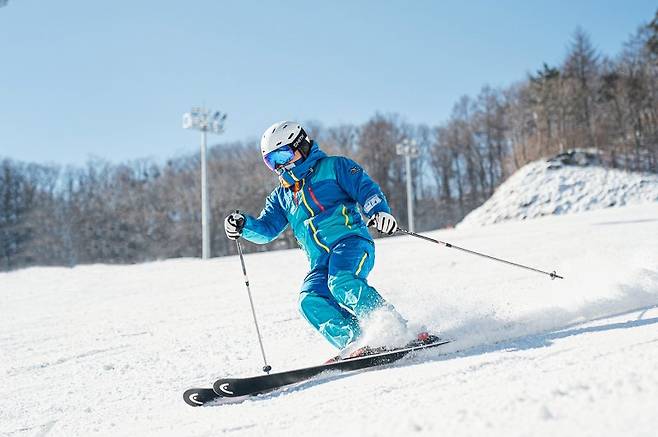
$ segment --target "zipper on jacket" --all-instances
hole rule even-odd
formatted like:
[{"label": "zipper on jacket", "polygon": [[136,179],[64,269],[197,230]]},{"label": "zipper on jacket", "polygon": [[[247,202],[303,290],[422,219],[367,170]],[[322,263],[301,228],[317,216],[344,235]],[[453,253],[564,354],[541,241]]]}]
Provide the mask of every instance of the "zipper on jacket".
[{"label": "zipper on jacket", "polygon": [[303,203],[309,212],[310,213],[310,217],[314,217],[315,213],[307,201],[304,191],[304,187],[305,183],[306,182],[302,181],[302,185],[300,190],[301,192],[301,199]]}]

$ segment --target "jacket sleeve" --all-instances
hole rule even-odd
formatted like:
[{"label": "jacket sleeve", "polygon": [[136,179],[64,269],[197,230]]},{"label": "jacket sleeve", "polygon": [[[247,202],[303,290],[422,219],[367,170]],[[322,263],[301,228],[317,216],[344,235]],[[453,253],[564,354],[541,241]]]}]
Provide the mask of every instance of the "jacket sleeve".
[{"label": "jacket sleeve", "polygon": [[245,215],[245,225],[242,232],[242,237],[251,242],[258,244],[263,244],[271,242],[285,230],[288,224],[286,213],[279,203],[277,193],[279,189],[275,190],[266,198],[265,205],[259,216],[255,218],[249,215]]},{"label": "jacket sleeve", "polygon": [[341,187],[347,193],[362,206],[364,213],[368,218],[378,212],[385,212],[390,213],[390,209],[386,198],[378,184],[372,180],[361,166],[352,160],[344,157],[340,157],[336,159],[335,170],[338,183]]}]

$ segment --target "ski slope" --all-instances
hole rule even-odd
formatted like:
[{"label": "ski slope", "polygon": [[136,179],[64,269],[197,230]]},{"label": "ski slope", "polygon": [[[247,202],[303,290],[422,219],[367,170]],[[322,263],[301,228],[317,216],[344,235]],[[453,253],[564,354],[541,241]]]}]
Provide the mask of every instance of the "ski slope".
[{"label": "ski slope", "polygon": [[[262,364],[238,258],[230,257],[207,261],[183,259],[128,266],[89,265],[72,268],[33,268],[0,275],[0,435],[5,436],[238,436],[433,435],[542,436],[568,435],[591,436],[610,435],[656,436],[658,419],[658,202],[649,204],[430,233],[432,237],[562,274],[566,280],[555,280],[408,237],[396,237],[377,241],[377,261],[370,282],[415,325],[421,324],[457,340],[440,351],[430,351],[388,367],[350,375],[328,375],[282,392],[266,395],[239,404],[192,408],[183,403],[182,392],[191,386],[209,386],[216,377],[260,374]],[[307,266],[301,250],[247,255],[246,261],[268,360],[275,371],[320,363],[335,352],[297,313],[297,294]],[[376,318],[366,328],[370,337],[387,336],[385,319]]]}]

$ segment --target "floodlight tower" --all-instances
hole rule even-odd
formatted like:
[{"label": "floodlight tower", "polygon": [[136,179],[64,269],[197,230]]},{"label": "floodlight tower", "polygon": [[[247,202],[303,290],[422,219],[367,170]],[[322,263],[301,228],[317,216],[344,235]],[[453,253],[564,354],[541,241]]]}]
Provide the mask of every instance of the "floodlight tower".
[{"label": "floodlight tower", "polygon": [[211,111],[205,108],[199,107],[193,107],[191,111],[183,115],[183,129],[195,129],[201,131],[201,198],[202,209],[201,213],[202,219],[202,258],[207,259],[211,257],[210,236],[210,215],[209,200],[207,186],[207,162],[206,158],[207,142],[207,133],[221,134],[224,131],[223,126],[227,115],[218,111]]},{"label": "floodlight tower", "polygon": [[396,154],[405,156],[406,174],[407,200],[408,224],[410,232],[415,232],[413,210],[413,193],[412,186],[411,163],[411,158],[415,158],[419,156],[419,151],[415,140],[404,139],[401,143],[396,145]]}]

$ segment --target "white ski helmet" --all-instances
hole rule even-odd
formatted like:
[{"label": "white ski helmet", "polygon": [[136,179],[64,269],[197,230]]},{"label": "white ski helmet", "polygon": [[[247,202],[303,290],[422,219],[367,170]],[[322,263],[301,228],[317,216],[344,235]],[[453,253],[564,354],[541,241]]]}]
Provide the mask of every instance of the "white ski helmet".
[{"label": "white ski helmet", "polygon": [[308,149],[300,146],[308,145],[310,149],[310,139],[299,123],[292,121],[281,121],[274,124],[267,129],[262,136],[260,144],[261,152],[264,158],[269,153],[285,145],[290,145],[292,149],[301,151],[304,158],[308,153]]}]

